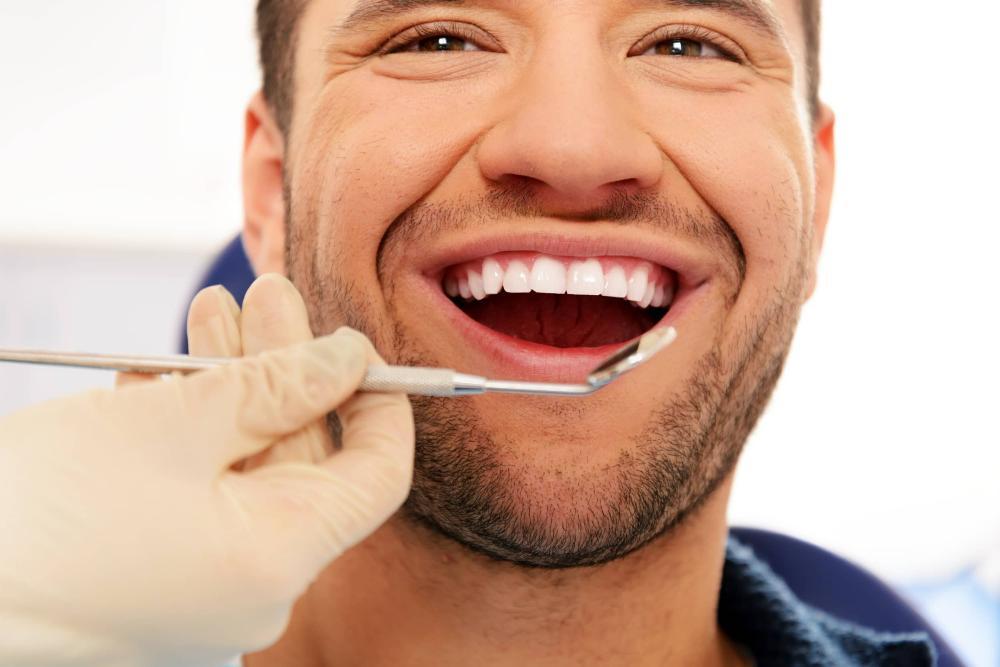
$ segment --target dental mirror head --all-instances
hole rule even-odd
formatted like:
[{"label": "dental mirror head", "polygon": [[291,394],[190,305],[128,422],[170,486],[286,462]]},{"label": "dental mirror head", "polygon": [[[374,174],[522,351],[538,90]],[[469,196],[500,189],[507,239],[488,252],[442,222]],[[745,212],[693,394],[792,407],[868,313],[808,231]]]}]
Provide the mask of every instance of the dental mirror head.
[{"label": "dental mirror head", "polygon": [[671,344],[677,338],[677,332],[672,326],[663,328],[651,330],[635,341],[627,345],[606,359],[589,374],[587,380],[590,385],[596,389],[604,386],[626,373],[643,364],[659,352]]},{"label": "dental mirror head", "polygon": [[554,396],[585,396],[593,393],[606,386],[626,373],[642,365],[673,342],[677,337],[677,332],[672,326],[652,330],[614,353],[603,361],[587,375],[587,384],[562,384],[513,380],[495,380],[461,374],[456,374],[454,384],[456,391],[452,395],[468,395],[489,392]]}]

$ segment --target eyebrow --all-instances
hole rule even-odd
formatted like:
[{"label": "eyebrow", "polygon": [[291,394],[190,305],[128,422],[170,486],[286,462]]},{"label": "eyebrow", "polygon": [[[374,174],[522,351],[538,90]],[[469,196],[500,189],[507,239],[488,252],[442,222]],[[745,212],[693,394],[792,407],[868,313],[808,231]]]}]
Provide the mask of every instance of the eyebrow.
[{"label": "eyebrow", "polygon": [[[656,5],[677,8],[699,8],[723,12],[732,16],[775,39],[782,39],[783,35],[780,22],[770,7],[761,0],[642,0],[637,4]],[[373,22],[427,6],[462,6],[466,4],[465,0],[361,0],[358,4],[338,28],[336,32],[353,29],[368,23]]]},{"label": "eyebrow", "polygon": [[781,23],[771,8],[761,0],[654,0],[648,3],[683,8],[702,8],[726,13],[741,20],[757,30],[775,39],[782,39],[784,34]]},{"label": "eyebrow", "polygon": [[348,30],[361,25],[427,6],[460,6],[465,4],[465,0],[361,0],[356,7],[340,25],[339,30]]}]

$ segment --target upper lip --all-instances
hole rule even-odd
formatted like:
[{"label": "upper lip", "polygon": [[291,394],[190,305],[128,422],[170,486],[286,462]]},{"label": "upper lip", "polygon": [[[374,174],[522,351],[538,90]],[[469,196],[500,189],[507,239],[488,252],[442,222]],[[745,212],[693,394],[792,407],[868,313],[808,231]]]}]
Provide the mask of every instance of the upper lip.
[{"label": "upper lip", "polygon": [[[694,246],[687,240],[653,236],[647,232],[641,233],[617,226],[610,230],[601,232],[577,230],[510,232],[503,233],[491,232],[455,241],[441,242],[424,254],[422,272],[429,277],[440,278],[447,267],[506,251],[535,252],[554,256],[587,258],[607,256],[630,257],[641,259],[663,266],[677,274],[679,288],[696,288],[710,279],[712,259],[703,249]],[[575,225],[596,223],[570,223]]]}]

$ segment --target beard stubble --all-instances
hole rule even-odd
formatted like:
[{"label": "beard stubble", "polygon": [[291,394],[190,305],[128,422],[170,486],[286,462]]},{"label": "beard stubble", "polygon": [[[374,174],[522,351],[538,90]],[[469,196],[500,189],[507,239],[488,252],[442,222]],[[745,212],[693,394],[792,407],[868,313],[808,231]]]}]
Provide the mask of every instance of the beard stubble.
[{"label": "beard stubble", "polygon": [[[785,283],[770,290],[771,297],[734,336],[727,355],[721,327],[707,352],[693,364],[681,393],[654,409],[640,432],[596,478],[576,486],[571,498],[544,498],[544,471],[502,459],[503,435],[489,432],[470,405],[462,400],[411,396],[416,426],[416,454],[412,489],[401,516],[490,558],[530,567],[559,568],[599,565],[625,556],[673,529],[700,507],[731,472],[749,435],[773,392],[792,340],[802,302],[808,235],[803,233],[799,253]],[[331,264],[307,233],[318,222],[311,215],[296,221],[290,206],[286,264],[290,276],[305,298],[316,335],[326,334],[345,324],[366,334],[390,363],[424,366],[448,366],[407,336],[398,313],[380,314],[367,303],[360,288],[342,276],[323,269]],[[378,250],[377,268],[380,279],[384,265],[399,261],[410,243],[447,231],[454,232],[514,215],[543,215],[528,192],[496,191],[476,202],[444,205],[417,204],[400,215],[387,231]],[[747,267],[742,247],[733,230],[718,216],[680,209],[653,197],[622,195],[585,218],[648,226],[652,233],[672,232],[709,245],[723,256],[734,286],[730,306],[740,292]],[[392,298],[392,286],[382,281],[390,309],[405,306]],[[546,511],[546,504],[559,501],[559,512]],[[330,419],[331,433],[337,441],[337,420]],[[572,419],[572,406],[555,411]],[[546,447],[544,441],[529,446]]]}]

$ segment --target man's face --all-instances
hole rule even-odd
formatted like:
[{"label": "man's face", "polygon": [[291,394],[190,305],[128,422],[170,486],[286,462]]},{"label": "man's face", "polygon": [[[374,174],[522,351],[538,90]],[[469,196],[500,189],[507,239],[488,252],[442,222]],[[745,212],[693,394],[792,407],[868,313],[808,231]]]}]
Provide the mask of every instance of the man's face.
[{"label": "man's face", "polygon": [[727,2],[548,0],[442,2],[355,0],[310,0],[300,20],[291,131],[282,155],[287,196],[287,252],[285,268],[306,297],[317,335],[347,323],[367,333],[390,363],[439,366],[491,377],[577,382],[611,349],[655,326],[676,326],[680,339],[651,363],[589,398],[565,399],[492,395],[458,399],[414,399],[418,438],[415,480],[406,515],[492,556],[536,565],[563,566],[602,562],[632,551],[681,519],[727,476],[780,371],[801,305],[811,289],[829,188],[828,160],[818,160],[805,94],[801,21],[795,0]]}]

